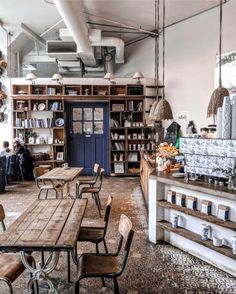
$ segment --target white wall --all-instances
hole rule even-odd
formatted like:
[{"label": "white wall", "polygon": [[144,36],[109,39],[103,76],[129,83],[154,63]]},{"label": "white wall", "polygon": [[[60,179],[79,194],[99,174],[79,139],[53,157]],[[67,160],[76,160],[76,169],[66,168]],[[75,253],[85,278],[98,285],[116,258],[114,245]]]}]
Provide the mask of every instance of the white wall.
[{"label": "white wall", "polygon": [[[210,97],[214,89],[214,72],[219,40],[219,7],[205,13],[173,26],[166,29],[166,63],[165,72],[166,98],[171,104],[175,118],[179,111],[188,111],[190,115],[189,119],[194,121],[198,129],[212,123],[212,119],[206,119],[207,108]],[[154,43],[153,39],[149,39],[129,46],[126,51],[127,59],[125,66],[121,67],[118,72],[119,76],[125,75],[139,70],[143,72],[146,77],[154,77]],[[223,6],[223,45],[222,52],[236,51],[236,40],[235,36],[236,20],[235,16],[236,6],[236,1],[232,0]],[[181,128],[185,133],[187,123],[183,123]],[[162,74],[162,70],[160,66],[160,74]],[[165,123],[167,126],[170,122]],[[160,64],[162,62],[160,57]]]},{"label": "white wall", "polygon": [[[203,14],[183,22],[171,27],[166,30],[166,78],[165,82],[166,88],[166,98],[171,104],[175,118],[179,111],[188,111],[190,115],[189,119],[195,121],[198,129],[212,123],[212,119],[206,119],[207,106],[214,88],[214,74],[216,54],[218,53],[219,27],[219,7]],[[134,44],[127,47],[125,51],[126,61],[125,65],[119,66],[116,72],[116,77],[131,77],[135,71],[142,71],[145,77],[153,78],[155,65],[154,58],[154,41],[152,37],[145,40]],[[236,51],[236,40],[235,36],[236,20],[235,16],[236,6],[236,1],[232,0],[223,6],[223,52]],[[9,138],[11,135],[9,124],[7,129],[5,124],[0,123],[0,144],[2,140],[4,130],[4,137]],[[185,133],[186,122],[182,128]],[[167,126],[170,122],[165,123]]]},{"label": "white wall", "polygon": [[[9,93],[10,83],[10,79],[7,78],[7,71],[4,71],[3,75],[0,78],[1,83],[2,81],[2,87],[3,89],[8,95],[7,99],[4,102],[4,106],[5,104],[7,108],[5,112],[5,120],[4,122],[0,122],[0,149],[2,145],[2,142],[6,140],[10,142],[12,141],[11,128],[11,101]],[[0,27],[0,51],[2,51],[4,60],[7,60],[7,55],[6,57],[7,51],[7,37],[6,32],[2,29]]]}]

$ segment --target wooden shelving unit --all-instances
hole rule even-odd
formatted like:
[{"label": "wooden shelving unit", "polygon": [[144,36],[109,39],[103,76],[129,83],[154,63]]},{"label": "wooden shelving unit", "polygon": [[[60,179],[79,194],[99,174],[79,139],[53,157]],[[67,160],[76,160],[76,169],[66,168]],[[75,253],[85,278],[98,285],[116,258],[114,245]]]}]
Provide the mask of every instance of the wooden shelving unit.
[{"label": "wooden shelving unit", "polygon": [[[30,151],[34,159],[35,164],[50,163],[53,167],[58,165],[58,163],[62,163],[66,158],[66,152],[65,148],[66,144],[65,127],[64,98],[62,95],[64,92],[64,87],[60,85],[51,86],[43,85],[13,85],[13,136],[22,138],[25,142],[25,144]],[[58,153],[60,153],[62,159],[58,161]],[[41,140],[37,142],[35,137],[38,136]]]},{"label": "wooden shelving unit", "polygon": [[[34,84],[30,85],[13,85],[12,89],[13,109],[12,107],[13,119],[13,135],[24,139],[26,145],[30,150],[32,154],[44,153],[48,155],[44,158],[45,162],[49,160],[56,166],[58,165],[57,157],[57,153],[63,153],[63,160],[66,160],[66,136],[65,125],[66,121],[65,102],[76,101],[108,101],[110,104],[110,119],[117,121],[120,125],[110,125],[110,147],[109,151],[110,171],[111,175],[122,175],[126,176],[139,175],[140,169],[140,156],[139,151],[144,148],[148,149],[151,152],[153,148],[153,127],[147,127],[146,122],[147,112],[145,108],[145,86],[136,84],[128,85],[58,85],[41,85]],[[36,133],[40,136],[45,137],[45,143],[36,144],[36,142],[29,142],[29,137],[32,132]],[[60,126],[55,125],[55,121],[60,118],[64,120],[64,124]],[[155,96],[149,96],[149,101],[154,101]],[[120,160],[114,161],[116,152]],[[112,134],[117,134],[119,138],[112,138]],[[123,170],[114,168],[123,165]],[[122,105],[120,109],[116,109],[116,105]],[[44,160],[36,159],[36,164]],[[125,124],[125,121],[129,121],[130,125]],[[47,118],[51,121],[47,124]],[[56,102],[59,106],[55,108]],[[134,159],[130,160],[133,155]],[[118,147],[122,145],[123,148]]]},{"label": "wooden shelving unit", "polygon": [[[138,85],[133,85],[134,89],[130,85],[126,86],[111,86],[111,94],[115,95],[116,99],[113,100],[113,96],[110,102],[110,118],[111,122],[110,127],[110,169],[112,175],[135,176],[139,175],[140,171],[140,150],[145,148],[151,151],[153,146],[152,147],[153,138],[151,137],[152,133],[152,127],[146,127],[146,123],[144,115],[144,101],[145,97],[143,94],[143,86]],[[138,93],[141,95],[128,95],[128,93]],[[118,159],[122,156],[122,160]]]},{"label": "wooden shelving unit", "polygon": [[196,210],[188,209],[190,208],[180,206],[166,201],[167,200],[158,200],[157,203],[160,206],[164,208],[176,210],[191,216],[202,219],[203,220],[214,224],[231,230],[236,231],[236,223],[228,220],[226,221],[220,219],[213,215],[208,215]]},{"label": "wooden shelving unit", "polygon": [[166,221],[159,221],[158,223],[157,221],[157,226],[164,230],[175,233],[183,237],[199,244],[215,251],[226,256],[236,260],[236,254],[235,256],[232,252],[232,248],[225,246],[218,247],[213,245],[212,240],[202,240],[200,235],[197,234],[185,229],[180,227],[177,228],[173,228],[171,223],[170,223]]}]

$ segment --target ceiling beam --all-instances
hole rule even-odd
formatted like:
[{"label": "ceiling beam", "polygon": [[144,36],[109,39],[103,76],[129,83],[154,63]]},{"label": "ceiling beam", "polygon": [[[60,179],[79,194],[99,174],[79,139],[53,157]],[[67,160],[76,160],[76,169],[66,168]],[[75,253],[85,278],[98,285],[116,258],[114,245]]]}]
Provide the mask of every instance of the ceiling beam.
[{"label": "ceiling beam", "polygon": [[43,45],[46,46],[46,40],[41,37],[34,32],[27,26],[23,23],[21,23],[21,27],[23,31],[30,39]]}]

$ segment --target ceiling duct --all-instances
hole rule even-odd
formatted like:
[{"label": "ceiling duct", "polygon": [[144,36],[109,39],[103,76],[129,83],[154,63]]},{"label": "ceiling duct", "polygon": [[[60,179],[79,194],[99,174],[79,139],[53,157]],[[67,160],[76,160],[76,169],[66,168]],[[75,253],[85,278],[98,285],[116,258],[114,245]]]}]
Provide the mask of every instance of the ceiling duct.
[{"label": "ceiling duct", "polygon": [[115,47],[116,52],[115,57],[115,62],[118,63],[124,63],[124,42],[122,39],[114,37],[103,37],[102,36],[101,41],[97,42],[92,42],[92,46],[100,46],[111,47]]},{"label": "ceiling duct", "polygon": [[[90,29],[89,32],[89,40],[91,41],[91,45],[94,47],[115,47],[115,62],[118,63],[124,63],[124,42],[122,39],[115,37],[101,37],[101,30],[95,29]],[[73,39],[69,30],[64,28],[63,28],[59,30],[59,35],[62,40],[68,41],[72,41]]]},{"label": "ceiling duct", "polygon": [[69,31],[75,42],[77,46],[77,52],[84,63],[89,66],[96,66],[96,61],[94,55],[93,49],[90,42],[89,37],[88,28],[85,20],[84,13],[84,9],[81,0],[54,0],[54,2]]},{"label": "ceiling duct", "polygon": [[46,44],[46,51],[48,55],[48,56],[58,58],[56,59],[68,60],[75,59],[79,57],[79,56],[77,52],[77,46],[75,42],[71,41],[50,40],[48,40]]}]

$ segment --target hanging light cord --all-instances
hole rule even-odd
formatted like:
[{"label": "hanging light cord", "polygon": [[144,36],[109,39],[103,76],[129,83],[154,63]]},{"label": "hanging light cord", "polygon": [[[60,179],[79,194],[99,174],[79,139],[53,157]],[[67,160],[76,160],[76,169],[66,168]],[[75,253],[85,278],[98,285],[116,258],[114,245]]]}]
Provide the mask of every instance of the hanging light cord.
[{"label": "hanging light cord", "polygon": [[[155,63],[155,73],[154,71],[155,79],[155,86],[156,88],[158,83],[157,80],[157,36],[155,36],[155,45],[154,49]],[[157,29],[157,12],[156,14],[157,10],[157,0],[155,0],[155,11],[154,9],[155,13],[155,33]],[[157,89],[156,91],[156,100],[157,98]]]},{"label": "hanging light cord", "polygon": [[219,46],[219,85],[221,88],[222,84],[221,71],[221,61],[222,45],[222,0],[220,0],[220,31]]},{"label": "hanging light cord", "polygon": [[160,13],[160,0],[155,0],[155,33],[157,33],[158,35],[155,35],[155,71],[155,80],[156,96],[156,100],[158,100],[158,91],[159,77],[159,31]]},{"label": "hanging light cord", "polygon": [[165,99],[165,85],[164,87],[165,83],[165,0],[163,0],[163,99]]}]

